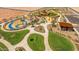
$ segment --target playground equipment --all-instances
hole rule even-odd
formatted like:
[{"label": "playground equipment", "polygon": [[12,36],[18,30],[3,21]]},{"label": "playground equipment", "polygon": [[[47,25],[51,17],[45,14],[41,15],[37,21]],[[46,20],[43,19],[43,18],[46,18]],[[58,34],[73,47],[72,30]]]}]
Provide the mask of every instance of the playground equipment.
[{"label": "playground equipment", "polygon": [[3,29],[5,30],[9,30],[10,31],[23,29],[27,27],[27,21],[23,18],[14,18],[14,19],[8,22],[8,21],[4,24],[3,25]]}]

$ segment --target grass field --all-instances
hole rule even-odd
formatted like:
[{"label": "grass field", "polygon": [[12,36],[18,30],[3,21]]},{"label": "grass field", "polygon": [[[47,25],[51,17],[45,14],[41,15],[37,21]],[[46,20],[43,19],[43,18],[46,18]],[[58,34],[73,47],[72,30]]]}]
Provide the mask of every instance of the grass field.
[{"label": "grass field", "polygon": [[26,30],[14,32],[5,32],[1,30],[0,29],[0,33],[4,38],[4,39],[11,43],[13,45],[15,45],[21,41],[28,32],[29,34],[29,30]]},{"label": "grass field", "polygon": [[49,31],[48,40],[50,46],[52,50],[57,51],[70,51],[74,50],[74,47],[72,43],[66,38],[61,36],[61,34],[55,33],[51,31]]},{"label": "grass field", "polygon": [[29,36],[27,41],[31,49],[35,51],[41,51],[45,50],[44,41],[44,37],[43,36],[39,34],[33,33],[34,34],[30,34],[30,36]]},{"label": "grass field", "polygon": [[8,51],[8,49],[4,44],[0,42],[0,51]]}]

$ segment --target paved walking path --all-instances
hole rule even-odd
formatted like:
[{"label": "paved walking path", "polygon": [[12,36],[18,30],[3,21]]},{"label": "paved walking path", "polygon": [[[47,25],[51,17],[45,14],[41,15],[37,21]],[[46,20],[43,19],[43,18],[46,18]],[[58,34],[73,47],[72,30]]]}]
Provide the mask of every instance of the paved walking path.
[{"label": "paved walking path", "polygon": [[45,50],[47,51],[51,51],[51,48],[49,47],[48,40],[48,33],[47,24],[42,24],[40,25],[44,26],[45,30],[45,33],[41,33],[34,30],[34,28],[30,27],[25,28],[30,30],[30,32],[29,33],[25,35],[24,39],[19,43],[16,45],[12,45],[7,41],[2,38],[0,39],[0,43],[1,42],[5,45],[7,46],[10,51],[14,51],[16,47],[24,47],[26,50],[31,51],[33,50],[29,47],[29,46],[27,42],[27,39],[30,34],[35,33],[43,35],[44,37]]},{"label": "paved walking path", "polygon": [[13,45],[12,45],[7,41],[2,38],[1,37],[0,42],[3,43],[10,51],[14,51],[14,49]]},{"label": "paved walking path", "polygon": [[34,28],[28,27],[26,28],[30,30],[31,31],[27,34],[26,35],[22,41],[13,47],[17,48],[15,47],[21,47],[21,46],[25,48],[26,50],[31,51],[33,50],[29,47],[29,46],[27,42],[27,39],[30,34],[35,33],[39,34],[44,36],[44,40],[45,48],[46,51],[51,51],[51,48],[49,47],[48,40],[48,35],[47,24],[41,24],[43,25],[45,29],[45,33],[41,33],[34,30]]},{"label": "paved walking path", "polygon": [[44,36],[45,38],[44,39],[45,47],[47,51],[51,51],[51,49],[48,42],[48,31],[47,27],[48,23],[44,24],[41,25],[44,26],[45,32]]},{"label": "paved walking path", "polygon": [[10,51],[14,51],[16,47],[22,47],[26,49],[28,51],[32,51],[32,50],[29,46],[27,42],[27,40],[30,34],[35,33],[39,34],[43,36],[44,36],[44,41],[45,47],[45,51],[51,51],[52,50],[49,45],[48,40],[48,32],[47,25],[51,23],[48,23],[44,24],[39,24],[42,25],[44,27],[45,31],[45,33],[43,33],[35,31],[33,27],[30,27],[30,26],[22,30],[26,30],[27,29],[31,31],[27,34],[25,36],[21,42],[20,42],[16,45],[12,45],[7,41],[3,39],[5,38],[1,38],[0,41],[1,42],[5,45],[7,46]]}]

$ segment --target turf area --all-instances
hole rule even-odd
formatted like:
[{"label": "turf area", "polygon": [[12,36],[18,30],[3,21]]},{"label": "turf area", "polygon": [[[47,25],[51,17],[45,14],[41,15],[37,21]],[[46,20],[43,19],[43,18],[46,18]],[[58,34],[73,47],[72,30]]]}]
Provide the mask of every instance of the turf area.
[{"label": "turf area", "polygon": [[0,30],[0,34],[4,37],[4,39],[11,43],[13,45],[15,45],[21,41],[28,32],[29,34],[29,30],[25,30],[14,32],[7,32]]},{"label": "turf area", "polygon": [[43,36],[39,34],[33,33],[34,34],[30,34],[30,36],[29,36],[27,41],[31,49],[35,51],[41,51],[45,50],[44,41],[44,37]]},{"label": "turf area", "polygon": [[4,44],[0,42],[0,51],[8,51],[8,49]]},{"label": "turf area", "polygon": [[60,35],[62,34],[55,33],[51,31],[49,31],[48,40],[49,44],[51,49],[55,51],[73,51],[74,49],[74,47],[72,43],[66,38],[62,36]]}]

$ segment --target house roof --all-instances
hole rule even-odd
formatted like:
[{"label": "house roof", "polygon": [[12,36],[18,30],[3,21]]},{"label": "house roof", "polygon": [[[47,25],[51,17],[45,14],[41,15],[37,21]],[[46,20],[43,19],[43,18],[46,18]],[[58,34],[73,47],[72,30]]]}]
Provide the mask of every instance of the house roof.
[{"label": "house roof", "polygon": [[64,27],[73,28],[73,25],[69,23],[63,22],[59,22],[60,27]]}]

